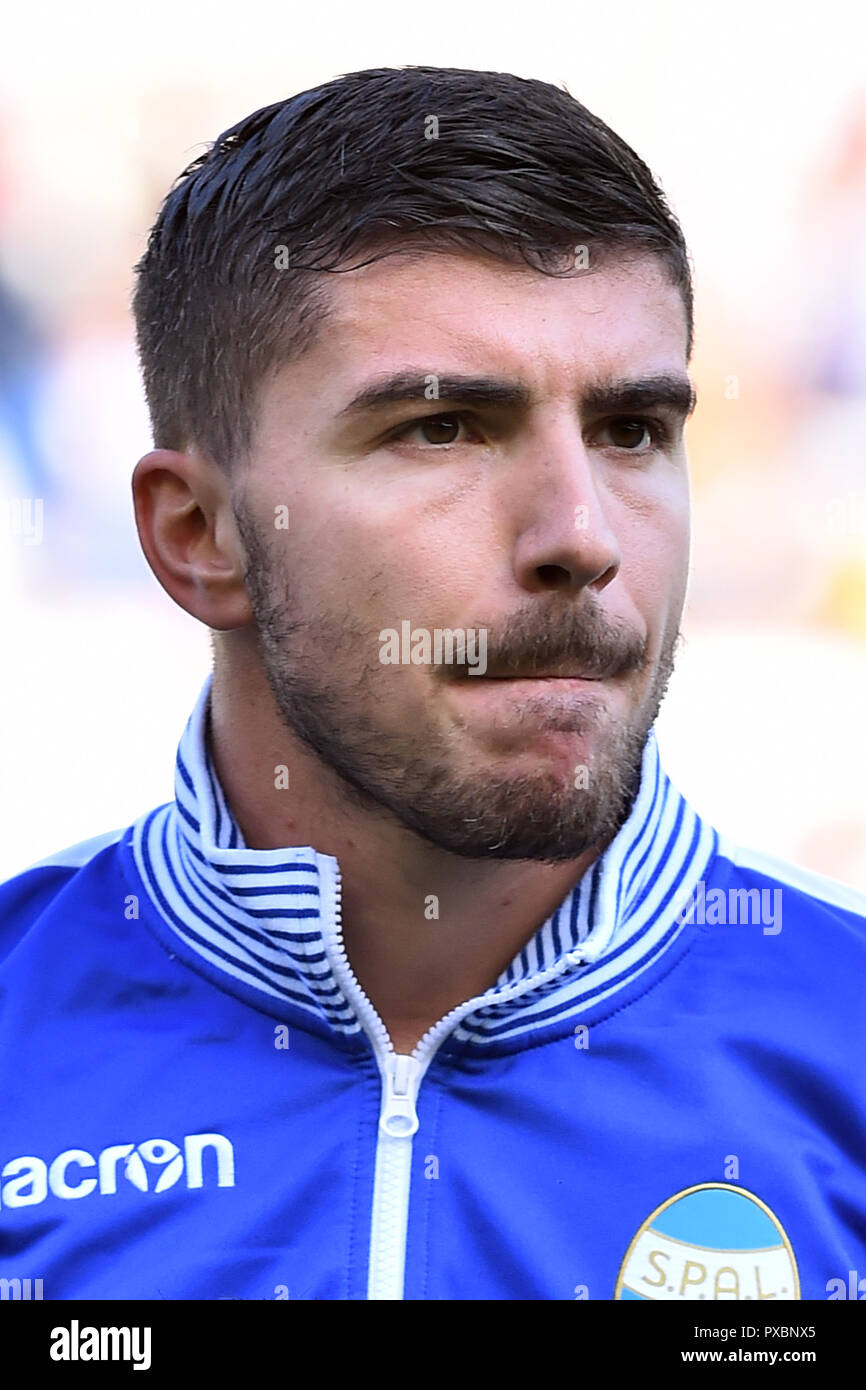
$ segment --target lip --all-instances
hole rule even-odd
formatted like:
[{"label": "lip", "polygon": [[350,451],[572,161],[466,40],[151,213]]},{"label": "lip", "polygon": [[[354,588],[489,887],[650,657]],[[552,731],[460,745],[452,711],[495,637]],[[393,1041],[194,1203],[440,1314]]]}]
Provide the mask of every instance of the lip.
[{"label": "lip", "polygon": [[479,702],[508,703],[525,701],[555,703],[569,702],[581,694],[598,693],[602,690],[610,688],[611,684],[607,679],[571,676],[495,677],[468,677],[452,682],[450,688],[458,692],[458,697]]},{"label": "lip", "polygon": [[455,683],[463,692],[470,688],[494,696],[498,693],[505,696],[533,693],[537,698],[547,693],[551,698],[566,695],[605,685],[606,681],[599,678],[549,676],[545,677],[527,677],[490,678],[486,677],[467,678]]},{"label": "lip", "polygon": [[478,678],[489,680],[512,683],[556,682],[570,684],[596,683],[605,678],[588,676],[577,673],[538,673],[530,676],[485,676]]},{"label": "lip", "polygon": [[618,704],[614,684],[600,678],[545,676],[497,678],[485,676],[458,680],[451,683],[450,696],[458,723],[472,727],[483,737],[488,737],[491,730],[508,739],[525,749],[528,739],[543,738],[546,743],[566,737],[571,749],[575,735],[587,736],[587,706]]}]

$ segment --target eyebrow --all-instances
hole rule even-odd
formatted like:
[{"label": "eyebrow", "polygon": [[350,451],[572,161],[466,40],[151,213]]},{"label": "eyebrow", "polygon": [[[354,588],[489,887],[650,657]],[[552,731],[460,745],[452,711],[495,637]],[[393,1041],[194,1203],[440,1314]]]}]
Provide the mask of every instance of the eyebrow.
[{"label": "eyebrow", "polygon": [[657,407],[667,407],[687,418],[694,410],[697,400],[695,387],[687,376],[674,373],[665,373],[636,379],[626,379],[595,383],[586,388],[581,398],[582,408],[590,414],[596,415]]},{"label": "eyebrow", "polygon": [[[531,401],[531,394],[527,388],[517,383],[497,378],[466,375],[443,375],[406,372],[375,380],[361,390],[339,413],[341,417],[378,410],[391,405],[411,401],[430,404],[437,400],[445,400],[456,403],[527,409]],[[436,396],[430,401],[424,396],[432,381],[436,382]]]},{"label": "eyebrow", "polygon": [[[415,372],[402,372],[375,380],[364,387],[337,413],[340,419],[376,411],[408,401],[432,405],[435,401],[492,408],[528,409],[532,403],[532,394],[526,386],[512,380],[487,376],[422,374]],[[686,375],[664,373],[635,379],[617,379],[592,383],[585,388],[580,398],[582,409],[592,415],[667,406],[686,417],[693,412],[696,402],[695,387]],[[428,401],[425,392],[434,380],[436,384],[436,396]]]}]

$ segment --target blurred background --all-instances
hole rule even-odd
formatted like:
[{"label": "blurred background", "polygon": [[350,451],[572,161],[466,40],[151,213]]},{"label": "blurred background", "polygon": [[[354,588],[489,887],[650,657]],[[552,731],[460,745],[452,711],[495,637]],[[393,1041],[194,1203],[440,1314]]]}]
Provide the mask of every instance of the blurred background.
[{"label": "blurred background", "polygon": [[664,762],[677,785],[721,830],[750,845],[866,890],[866,58],[866,18],[861,6],[826,0],[818,9],[787,3],[575,3],[407,5],[404,0],[300,6],[249,0],[242,6],[154,0],[145,8],[84,0],[73,8],[35,3],[5,13],[0,71],[0,879],[73,842],[122,825],[171,796],[175,745],[209,667],[208,632],[171,603],[141,558],[132,517],[130,471],[151,444],[128,310],[133,270],[161,198],[183,166],[230,124],[254,109],[351,69],[412,63],[506,70],[563,84],[634,146],[660,179],[689,240],[696,272],[698,409],[688,432],[694,511],[692,574],[681,656],[658,727]]}]

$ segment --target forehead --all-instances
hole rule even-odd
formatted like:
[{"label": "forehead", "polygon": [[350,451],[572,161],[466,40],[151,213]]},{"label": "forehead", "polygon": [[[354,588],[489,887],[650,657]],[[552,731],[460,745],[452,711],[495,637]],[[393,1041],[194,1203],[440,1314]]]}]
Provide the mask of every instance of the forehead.
[{"label": "forehead", "polygon": [[332,277],[327,289],[327,322],[307,355],[310,370],[347,380],[411,366],[484,368],[532,379],[540,389],[555,389],[560,376],[586,375],[597,378],[684,368],[688,327],[682,297],[662,262],[655,255],[612,259],[562,277],[464,254],[390,255],[368,266]]}]

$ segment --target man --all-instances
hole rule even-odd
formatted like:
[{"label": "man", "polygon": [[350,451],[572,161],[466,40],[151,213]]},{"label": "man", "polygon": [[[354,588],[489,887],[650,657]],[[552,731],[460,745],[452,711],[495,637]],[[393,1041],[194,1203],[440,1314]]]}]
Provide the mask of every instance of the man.
[{"label": "man", "polygon": [[565,91],[505,74],[413,68],[355,73],[249,116],[189,167],[165,202],[139,269],[135,309],[156,447],[134,471],[135,516],[149,565],[172,598],[213,632],[214,667],[179,744],[175,802],[29,870],[3,889],[2,1273],[43,1279],[45,1298],[542,1299],[822,1299],[866,1264],[866,1130],[860,1077],[866,901],[850,889],[732,846],[681,797],[661,769],[653,726],[673,665],[687,583],[690,505],[682,428],[691,409],[692,290],[683,235],[643,162]]}]

